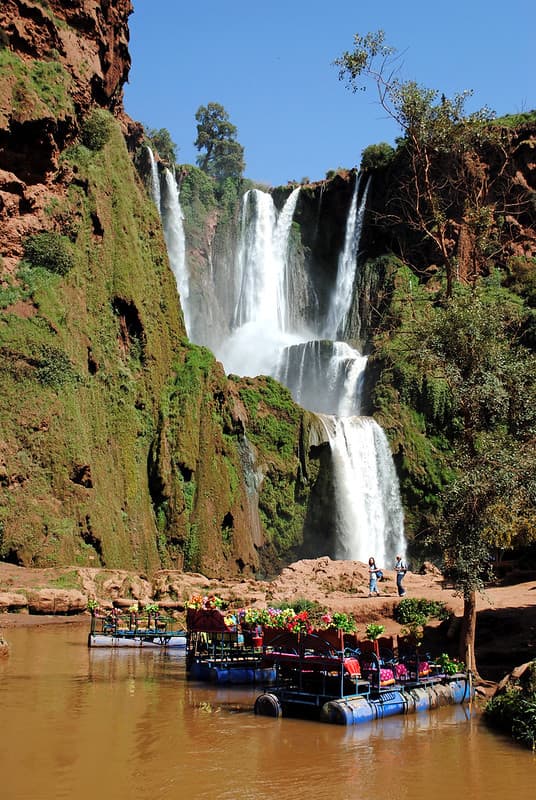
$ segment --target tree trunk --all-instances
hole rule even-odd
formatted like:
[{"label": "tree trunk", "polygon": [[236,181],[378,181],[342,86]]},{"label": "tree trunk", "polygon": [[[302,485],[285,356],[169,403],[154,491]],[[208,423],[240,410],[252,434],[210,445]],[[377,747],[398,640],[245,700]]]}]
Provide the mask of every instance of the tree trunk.
[{"label": "tree trunk", "polygon": [[464,596],[464,605],[459,647],[460,658],[464,661],[468,670],[472,671],[475,677],[479,677],[476,663],[475,654],[476,613],[476,591],[473,591]]}]

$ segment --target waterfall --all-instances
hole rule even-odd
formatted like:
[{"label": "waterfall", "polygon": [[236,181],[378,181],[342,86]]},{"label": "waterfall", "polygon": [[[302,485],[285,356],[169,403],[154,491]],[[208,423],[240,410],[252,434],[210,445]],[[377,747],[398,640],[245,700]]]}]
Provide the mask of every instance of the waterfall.
[{"label": "waterfall", "polygon": [[275,259],[277,264],[281,265],[278,283],[278,307],[280,311],[280,325],[283,330],[289,330],[291,323],[291,315],[290,310],[292,303],[291,283],[288,266],[288,258],[289,236],[293,218],[299,195],[300,187],[296,187],[291,193],[284,205],[277,219],[274,232],[273,241]]},{"label": "waterfall", "polygon": [[[337,277],[325,323],[321,319],[313,276],[293,261],[289,250],[290,232],[299,197],[299,188],[292,191],[280,212],[275,208],[271,195],[254,188],[243,195],[240,222],[240,238],[234,261],[234,272],[223,280],[211,274],[203,295],[206,301],[205,320],[227,308],[213,350],[228,372],[245,376],[272,375],[289,388],[295,400],[305,408],[320,415],[331,450],[334,483],[335,557],[366,561],[372,554],[379,565],[387,566],[398,553],[405,555],[403,519],[396,473],[386,437],[374,419],[359,416],[367,358],[345,342],[336,339],[344,334],[355,291],[357,257],[369,185],[368,181],[360,198],[360,182],[357,177],[346,223],[344,247],[339,257]],[[189,333],[189,320],[200,316],[189,299],[189,282],[184,256],[184,236],[176,183],[166,170],[163,197],[163,217],[170,260],[176,276]],[[251,451],[244,445],[241,451],[252,515],[263,476],[255,470]],[[195,322],[193,334],[203,328]],[[252,522],[255,538],[261,534]]]},{"label": "waterfall", "polygon": [[332,294],[325,327],[324,334],[327,338],[335,339],[344,335],[349,312],[353,301],[358,253],[360,240],[371,177],[368,178],[361,200],[358,205],[359,190],[361,181],[361,172],[356,179],[346,226],[344,246],[339,258],[336,284]]},{"label": "waterfall", "polygon": [[176,180],[170,170],[166,168],[164,172],[164,189],[161,200],[163,228],[170,264],[175,277],[183,311],[185,324],[188,333],[190,329],[189,300],[189,278],[186,261],[186,252],[183,222],[183,216],[179,200],[179,192]]},{"label": "waterfall", "polygon": [[360,410],[362,384],[367,358],[343,342],[333,342],[325,340],[316,340],[284,347],[274,377],[289,388],[296,402],[312,412],[345,416],[358,414]]},{"label": "waterfall", "polygon": [[230,337],[215,347],[216,356],[224,363],[227,371],[242,375],[273,374],[279,360],[279,354],[284,347],[303,340],[303,334],[293,331],[289,321],[291,317],[292,294],[289,290],[290,281],[288,273],[288,242],[292,220],[299,193],[299,186],[291,194],[278,215],[270,195],[257,189],[246,191],[242,202],[240,239],[236,260],[237,284],[239,289],[232,322],[232,331]]},{"label": "waterfall", "polygon": [[244,195],[241,223],[241,236],[237,260],[240,285],[240,293],[234,317],[234,326],[239,327],[252,321],[266,323],[276,326],[281,331],[285,329],[288,319],[288,276],[286,266],[286,260],[290,228],[299,193],[299,186],[291,193],[279,215],[277,215],[271,196],[259,190],[250,190]]},{"label": "waterfall", "polygon": [[147,146],[151,170],[151,191],[153,199],[160,217],[161,215],[161,197],[159,173],[152,149]]},{"label": "waterfall", "polygon": [[331,447],[336,489],[337,540],[335,554],[337,558],[358,560],[365,562],[373,555],[378,565],[386,565],[393,561],[397,553],[405,554],[405,541],[403,533],[403,513],[399,495],[398,481],[387,439],[381,428],[373,419],[365,417],[338,418],[331,416],[323,419]]},{"label": "waterfall", "polygon": [[273,236],[276,220],[276,214],[271,197],[265,193],[258,190],[249,190],[244,196],[242,208],[240,242],[237,257],[237,269],[240,288],[240,292],[234,316],[234,328],[238,328],[251,322],[264,322],[279,327],[279,310],[278,301],[280,297],[279,286],[281,278],[282,265],[276,261],[273,244]]}]

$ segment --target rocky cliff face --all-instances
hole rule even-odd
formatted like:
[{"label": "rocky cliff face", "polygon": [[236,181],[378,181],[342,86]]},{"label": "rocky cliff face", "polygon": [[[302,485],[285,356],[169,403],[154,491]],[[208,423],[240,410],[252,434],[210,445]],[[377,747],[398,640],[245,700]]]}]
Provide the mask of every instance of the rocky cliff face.
[{"label": "rocky cliff face", "polygon": [[[456,264],[456,279],[464,283],[471,283],[489,272],[490,264],[506,271],[511,257],[535,258],[536,247],[534,194],[536,190],[536,122],[534,113],[495,121],[490,128],[494,134],[484,143],[474,145],[461,163],[447,154],[439,155],[432,166],[436,174],[435,189],[439,205],[445,212],[448,235],[446,246]],[[426,278],[437,276],[441,271],[441,257],[431,238],[423,235],[422,228],[412,222],[410,212],[404,209],[404,203],[410,210],[418,207],[419,200],[409,181],[410,168],[406,151],[401,147],[386,167],[375,172],[369,197],[369,221],[363,240],[363,247],[369,257],[373,258],[390,251],[410,263],[418,274]]]},{"label": "rocky cliff face", "polygon": [[22,253],[22,235],[44,225],[44,208],[52,193],[61,193],[69,178],[58,173],[59,158],[65,148],[79,133],[84,119],[93,107],[101,107],[124,119],[122,105],[122,89],[130,67],[127,20],[133,5],[127,0],[112,3],[83,0],[36,2],[29,0],[6,0],[0,9],[0,208],[4,265],[13,269]]},{"label": "rocky cliff face", "polygon": [[[129,70],[128,27],[131,2],[5,0],[0,10],[0,419],[0,559],[28,566],[63,564],[119,566],[151,571],[160,567],[200,569],[210,575],[249,573],[271,566],[300,547],[313,472],[308,468],[309,424],[304,414],[276,388],[230,382],[209,352],[187,343],[175,282],[170,270],[158,215],[131,161],[143,130],[122,112],[122,89]],[[283,459],[263,419],[280,420],[278,433],[288,450]],[[289,524],[283,532],[278,516],[286,499],[296,497]],[[274,488],[258,509],[258,483],[260,473]]]}]

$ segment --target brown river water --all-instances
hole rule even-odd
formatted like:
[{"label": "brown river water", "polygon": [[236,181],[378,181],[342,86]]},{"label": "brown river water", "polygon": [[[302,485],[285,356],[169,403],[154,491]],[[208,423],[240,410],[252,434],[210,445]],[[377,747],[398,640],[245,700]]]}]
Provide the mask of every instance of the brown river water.
[{"label": "brown river water", "polygon": [[9,629],[11,656],[0,660],[0,800],[156,800],[163,797],[172,800],[321,800],[500,800],[513,795],[530,798],[536,795],[536,756],[487,729],[477,708],[464,706],[440,709],[424,714],[393,718],[349,728],[309,721],[256,717],[251,710],[259,688],[225,689],[187,681],[182,655],[152,650],[87,650],[87,625]]}]

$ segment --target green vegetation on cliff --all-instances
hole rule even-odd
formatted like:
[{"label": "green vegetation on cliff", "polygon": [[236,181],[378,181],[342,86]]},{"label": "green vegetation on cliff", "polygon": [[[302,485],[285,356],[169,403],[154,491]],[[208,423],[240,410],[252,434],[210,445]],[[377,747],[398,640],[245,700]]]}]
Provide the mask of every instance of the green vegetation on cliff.
[{"label": "green vegetation on cliff", "polygon": [[[535,497],[534,466],[531,450],[536,432],[536,369],[534,355],[519,341],[533,311],[519,297],[492,280],[482,280],[474,289],[459,287],[449,303],[441,303],[441,294],[418,280],[408,267],[392,260],[393,290],[389,309],[376,336],[373,363],[380,368],[373,395],[374,407],[390,438],[401,475],[401,484],[413,534],[439,526],[446,513],[452,526],[455,515],[465,508],[460,524],[465,534],[475,523],[489,546],[501,548],[524,544],[536,538],[533,518]],[[466,484],[466,501],[459,495],[462,482]],[[508,513],[503,498],[509,497]]]},{"label": "green vegetation on cliff", "polygon": [[303,411],[296,406],[288,389],[269,377],[240,379],[239,394],[248,412],[247,437],[257,450],[257,462],[263,475],[259,496],[259,510],[268,545],[265,557],[265,568],[273,568],[281,560],[288,560],[300,550],[303,541],[309,491],[307,487],[298,453],[303,452]]},{"label": "green vegetation on cliff", "polygon": [[11,97],[10,108],[14,118],[21,122],[46,117],[57,119],[74,115],[74,106],[71,94],[71,78],[63,65],[51,55],[50,60],[24,60],[8,49],[0,46],[0,97],[5,98]]},{"label": "green vegetation on cliff", "polygon": [[[158,225],[153,206],[137,182],[122,135],[110,116],[110,140],[100,151],[91,151],[79,144],[64,153],[61,170],[71,183],[66,193],[51,195],[49,207],[49,230],[27,239],[27,264],[19,268],[18,302],[4,308],[0,317],[0,348],[2,352],[3,389],[0,405],[3,434],[1,495],[2,557],[28,565],[68,563],[148,568],[159,564],[151,503],[146,484],[147,453],[158,418],[158,398],[182,332],[179,306],[162,239],[154,234]],[[65,251],[56,245],[68,241],[73,260],[63,269]]]}]

